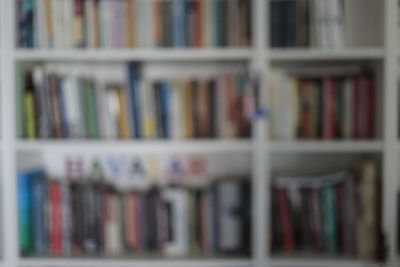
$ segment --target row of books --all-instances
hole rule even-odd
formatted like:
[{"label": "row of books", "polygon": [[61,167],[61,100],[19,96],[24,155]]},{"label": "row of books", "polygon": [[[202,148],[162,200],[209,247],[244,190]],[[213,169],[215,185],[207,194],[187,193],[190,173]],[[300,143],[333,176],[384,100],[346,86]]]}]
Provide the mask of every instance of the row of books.
[{"label": "row of books", "polygon": [[251,0],[74,0],[44,0],[40,1],[24,0],[18,0],[18,25],[19,35],[18,39],[19,47],[31,48],[35,47],[44,48],[119,48],[142,47],[236,47],[249,46],[251,41]]},{"label": "row of books", "polygon": [[372,47],[382,45],[383,19],[383,2],[372,0],[272,0],[270,3],[270,41],[271,47],[314,47],[326,49],[333,49],[346,47],[367,46]]},{"label": "row of books", "polygon": [[49,255],[56,256],[101,254],[118,256],[131,254],[160,253],[169,256],[179,256],[191,253],[249,253],[250,247],[250,190],[247,179],[216,180],[210,185],[200,188],[167,187],[163,188],[153,188],[145,192],[121,191],[107,183],[91,180],[49,180],[42,169],[19,172],[18,182],[19,196],[19,242],[21,255]]},{"label": "row of books", "polygon": [[[18,106],[19,122],[18,132],[20,137],[31,138],[111,138],[115,139],[142,138],[209,138],[218,137],[222,138],[245,137],[250,136],[250,125],[254,103],[253,91],[245,74],[237,73],[218,75],[204,79],[163,79],[147,80],[141,77],[139,65],[133,63],[119,68],[119,80],[112,74],[112,67],[101,69],[96,73],[96,66],[90,66],[92,72],[88,75],[77,73],[75,65],[60,65],[65,68],[59,71],[51,63],[46,65],[19,64]],[[109,78],[105,77],[103,71],[108,72]]]},{"label": "row of books", "polygon": [[356,165],[352,171],[348,172],[344,171],[326,175],[303,177],[280,177],[275,180],[272,192],[272,223],[273,227],[272,236],[272,248],[274,252],[295,253],[311,252],[335,255],[349,256],[367,260],[382,260],[384,256],[384,246],[382,228],[381,184],[376,163],[372,161],[365,161]]},{"label": "row of books", "polygon": [[376,92],[374,88],[374,74],[363,72],[352,74],[320,76],[316,75],[309,75],[297,77],[297,75],[277,70],[272,72],[270,76],[272,137],[286,139],[300,138],[305,139],[370,139],[376,137],[375,116],[375,100]]}]

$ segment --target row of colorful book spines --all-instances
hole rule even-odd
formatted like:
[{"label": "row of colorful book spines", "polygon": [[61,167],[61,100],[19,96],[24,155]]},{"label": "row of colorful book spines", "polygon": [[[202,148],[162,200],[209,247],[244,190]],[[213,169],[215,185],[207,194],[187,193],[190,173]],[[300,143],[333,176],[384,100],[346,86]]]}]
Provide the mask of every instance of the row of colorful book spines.
[{"label": "row of colorful book spines", "polygon": [[[370,75],[359,77],[346,79],[353,83],[353,88],[343,88],[343,82],[346,80],[342,78],[334,79],[325,79],[323,82],[323,88],[318,88],[317,81],[299,80],[299,104],[300,104],[298,137],[303,138],[321,137],[326,138],[340,138],[344,137],[360,139],[364,138],[369,139],[374,138],[375,134],[374,115],[375,111],[373,77]],[[353,98],[351,99],[352,111],[346,105],[346,94],[345,89],[351,89]],[[353,122],[345,134],[345,116],[350,116]],[[316,89],[316,94],[311,94],[311,88],[310,84],[314,84]],[[313,102],[315,106],[317,114],[312,114]],[[361,89],[360,82],[365,81],[365,86]]]},{"label": "row of colorful book spines", "polygon": [[[167,114],[171,112],[168,108],[172,105],[160,100],[155,102],[162,104],[157,110],[157,107],[154,107],[156,111],[162,112],[166,113],[165,116],[160,115],[161,120],[157,124],[156,129],[158,133],[154,135],[162,138],[169,138],[171,135],[169,130],[171,126],[168,118],[171,117]],[[92,106],[88,104],[82,107],[85,112],[84,116],[89,118],[92,122],[88,125],[93,125],[93,121],[95,126],[97,125],[94,130],[88,131],[85,136],[92,138],[100,138],[100,134],[98,130],[99,129],[98,124],[99,126],[99,119],[96,112],[91,112],[87,109]],[[58,131],[61,133],[57,134],[55,132],[54,136],[59,137],[63,137],[67,138],[69,137],[68,133],[70,132],[68,129],[68,123],[65,117],[65,113],[62,109],[66,104],[61,102],[66,98],[61,99],[57,99],[58,103],[60,103],[59,108],[61,108],[60,112],[58,114],[63,118],[59,118],[59,121],[62,121],[62,130]],[[164,96],[165,100],[171,98],[167,95],[170,95],[171,88],[171,84],[167,82],[160,83],[155,83],[153,88],[158,90],[162,89],[163,93],[157,94],[160,97]],[[205,127],[210,130],[206,132],[208,133],[202,134],[195,134],[199,132],[199,131],[194,130],[199,128],[198,126],[199,120],[194,118],[198,117],[193,114],[194,121],[193,125],[194,131],[190,132],[194,132],[194,137],[200,136],[215,137],[219,136],[211,129],[214,129],[214,125],[211,125],[211,127]],[[34,125],[33,128],[37,129],[37,130],[33,130],[33,133],[29,134],[25,131],[25,136],[32,138],[35,138],[36,134],[34,133],[38,132],[38,124],[33,122]],[[135,122],[140,120],[140,114],[136,114],[136,121],[130,120],[130,121],[135,124],[135,129],[141,129],[140,124]],[[239,130],[237,131],[239,135],[244,137],[249,135],[249,130],[243,129],[241,135]],[[143,135],[140,130],[137,130],[132,137],[137,138],[141,138]],[[144,111],[136,107],[132,107],[132,110],[137,113],[141,113]],[[213,114],[210,113],[208,118],[209,122],[208,125],[214,121],[212,118]],[[209,87],[211,93],[210,96],[217,97],[212,94],[211,90],[215,92],[216,87]],[[236,103],[240,100],[241,102],[245,100],[239,96],[237,100],[233,101]],[[241,89],[235,91],[240,94],[246,93]],[[249,116],[245,116],[245,114],[242,114],[241,117],[249,119]],[[94,115],[94,118],[90,118],[87,115],[90,114]],[[241,86],[242,84],[242,79],[239,79],[238,81]],[[90,88],[84,85],[84,89],[88,89]],[[60,94],[52,94],[57,96],[60,98]],[[208,103],[201,103],[204,105],[209,106]],[[25,106],[25,110],[28,111],[28,106]],[[193,88],[185,88],[185,90],[190,90]],[[123,94],[123,100],[127,97]],[[39,117],[44,114],[37,114]],[[95,95],[96,90],[92,91]],[[193,98],[191,100],[199,101]],[[95,102],[91,101],[91,103],[97,104]],[[215,104],[215,101],[212,101],[212,104]],[[192,103],[192,106],[195,106],[195,103]],[[90,91],[88,95],[92,95]],[[136,100],[135,103],[140,104]],[[26,131],[28,131],[28,127],[26,127]],[[190,111],[195,112],[195,109]],[[129,124],[128,121],[124,123]],[[82,104],[85,101],[81,101]],[[245,112],[243,108],[242,112]],[[248,122],[244,124],[249,124]],[[57,88],[59,89],[63,87]],[[49,116],[50,114],[46,114]],[[128,111],[123,111],[126,112]]]},{"label": "row of colorful book spines", "polygon": [[[173,1],[173,5],[170,1],[157,1],[153,3],[154,25],[153,34],[155,44],[159,46],[182,47],[229,46],[250,46],[251,30],[249,19],[243,19],[238,28],[227,30],[228,24],[227,5],[225,5],[227,0],[216,0],[213,8],[207,21],[203,21],[202,12],[204,12],[203,4],[203,0],[189,0],[185,1]],[[134,32],[133,29],[126,34],[126,25],[131,19],[131,15],[129,11],[123,13],[130,16],[121,20],[121,18],[118,10],[118,16],[112,16],[116,21],[110,23],[110,27],[118,38],[108,41],[101,35],[105,35],[101,29],[100,22],[98,20],[99,35],[94,43],[101,47],[113,46],[114,47],[132,47],[136,46],[135,41],[139,37],[133,36]],[[23,14],[29,21],[20,22],[20,34],[19,43],[20,47],[38,47],[37,29],[35,31],[34,22],[35,13],[32,9],[30,14]],[[76,43],[75,47],[88,47],[88,34],[89,30],[86,22],[83,5],[80,8],[83,13],[75,15],[77,20],[82,20],[81,27],[82,25],[83,40]],[[244,3],[238,7],[240,13],[246,12],[243,18],[250,17],[250,1],[239,1]],[[207,28],[206,23],[214,18],[214,25],[214,32],[206,33],[204,29]],[[231,31],[236,31],[235,35],[240,37],[233,43],[229,43],[228,35],[233,33]],[[94,12],[105,12],[109,13],[113,9],[106,10],[104,7],[95,9]],[[54,37],[48,36],[48,43],[50,47],[54,46]],[[94,17],[100,18],[104,17],[101,13]],[[205,35],[209,40],[207,44]],[[191,22],[196,17],[195,23]],[[135,26],[133,21],[131,27]],[[51,28],[49,24],[46,28]],[[23,11],[27,8],[21,8]],[[166,11],[169,11],[169,17]],[[123,4],[121,1],[121,8]]]},{"label": "row of colorful book spines", "polygon": [[[45,216],[41,219],[33,218],[33,224],[26,225],[32,230],[32,247],[21,247],[25,255],[38,254],[52,254],[56,256],[63,255],[94,253],[107,253],[114,254],[123,252],[130,253],[163,252],[163,245],[167,240],[168,233],[159,231],[166,228],[172,222],[168,220],[162,227],[164,220],[156,214],[161,214],[159,196],[134,196],[133,210],[127,210],[128,202],[127,194],[123,197],[109,192],[95,196],[91,201],[98,204],[91,207],[97,211],[85,208],[84,213],[77,206],[71,211],[71,204],[62,203],[65,197],[59,184],[53,184],[46,188],[39,189],[42,194],[42,200],[39,200],[41,207],[33,206],[33,211],[37,213],[44,212],[44,207],[49,207],[49,217],[47,221]],[[189,206],[186,216],[194,216],[197,220],[186,217],[188,229],[187,235],[189,243],[185,253],[195,252],[210,253],[222,253],[226,252],[218,247],[217,228],[220,223],[216,220],[210,230],[214,232],[213,238],[209,239],[204,236],[206,232],[198,232],[199,228],[204,228],[203,221],[194,210],[200,210],[215,213],[212,209],[217,205],[204,206],[198,199],[194,193],[191,198],[193,206]],[[109,250],[105,240],[107,220],[112,220],[117,227],[121,248],[117,251]],[[85,200],[83,195],[71,195],[72,201]],[[127,224],[128,217],[137,217],[136,221],[131,225]],[[89,219],[84,214],[99,216],[98,220]],[[63,209],[69,209],[71,213],[67,220]],[[83,216],[78,220],[73,215]],[[93,222],[89,226],[84,223],[89,221]],[[92,243],[87,247],[85,240]],[[94,215],[90,211],[99,212]],[[44,195],[48,189],[48,196]],[[132,231],[135,236],[132,240]],[[101,204],[97,203],[101,199]],[[42,223],[38,224],[38,220]]]},{"label": "row of colorful book spines", "polygon": [[[289,189],[284,188],[276,189],[275,193],[277,198],[274,205],[279,214],[279,218],[275,222],[279,222],[282,226],[280,234],[283,242],[283,250],[288,253],[310,249],[319,252],[323,251],[329,253],[354,255],[356,251],[355,243],[356,233],[351,230],[356,219],[351,222],[346,220],[348,215],[344,206],[352,205],[346,201],[352,201],[353,196],[353,192],[348,192],[349,188],[347,184],[341,184],[339,185],[326,187],[316,190],[311,188],[303,189],[307,196],[302,195],[302,202],[299,206],[290,199]],[[315,211],[309,210],[314,208],[314,202],[318,202],[319,211]],[[280,247],[277,243],[277,235],[273,247],[276,249]],[[316,221],[320,222],[320,226],[316,226]],[[317,214],[320,214],[320,218],[316,219]],[[296,205],[301,210],[295,210]],[[307,214],[309,217],[303,220]],[[356,212],[353,216],[357,216]]]}]

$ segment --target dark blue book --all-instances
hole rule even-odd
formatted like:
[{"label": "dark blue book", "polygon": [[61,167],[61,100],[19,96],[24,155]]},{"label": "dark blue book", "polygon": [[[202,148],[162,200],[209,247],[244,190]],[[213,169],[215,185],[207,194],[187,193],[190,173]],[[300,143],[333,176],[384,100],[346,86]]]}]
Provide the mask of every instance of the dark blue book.
[{"label": "dark blue book", "polygon": [[161,122],[162,128],[161,126],[162,133],[162,137],[165,138],[169,138],[170,136],[170,128],[169,130],[170,124],[169,118],[170,106],[170,86],[169,82],[165,81],[164,81],[160,83],[160,87],[161,113]]},{"label": "dark blue book", "polygon": [[68,138],[70,137],[70,131],[67,118],[66,111],[66,105],[65,100],[66,102],[65,94],[64,79],[58,76],[57,81],[57,85],[59,100],[59,104],[61,123],[62,133],[63,137]]},{"label": "dark blue book", "polygon": [[286,16],[286,31],[285,31],[287,35],[286,38],[286,46],[289,47],[295,47],[297,42],[297,0],[287,0],[286,3],[286,10],[285,8]]},{"label": "dark blue book", "polygon": [[40,181],[45,179],[45,173],[42,169],[32,170],[33,171],[20,172],[18,175],[18,204],[19,226],[19,242],[20,252],[24,255],[30,255],[35,252],[35,242],[34,238],[35,236],[34,229],[35,231],[34,222],[34,193],[33,195],[34,188],[34,184]]},{"label": "dark blue book", "polygon": [[280,21],[280,13],[281,1],[279,0],[274,0],[270,1],[270,43],[271,47],[275,48],[280,46],[280,41],[279,43],[280,36],[282,32]]},{"label": "dark blue book", "polygon": [[136,63],[131,63],[128,65],[129,87],[129,91],[131,106],[131,125],[133,129],[131,129],[134,134],[134,138],[142,138],[142,125],[140,113],[141,110],[140,105],[139,78],[140,80],[139,67]]}]

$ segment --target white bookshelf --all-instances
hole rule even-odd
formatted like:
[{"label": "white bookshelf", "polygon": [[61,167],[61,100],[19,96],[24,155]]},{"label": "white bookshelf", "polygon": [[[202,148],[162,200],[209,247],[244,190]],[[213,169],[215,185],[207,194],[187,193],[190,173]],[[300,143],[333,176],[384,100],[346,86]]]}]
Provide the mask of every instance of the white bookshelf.
[{"label": "white bookshelf", "polygon": [[[102,266],[106,267],[174,267],[315,267],[357,267],[400,266],[400,259],[397,252],[397,205],[396,198],[399,176],[397,167],[400,161],[400,142],[397,137],[398,119],[398,91],[397,84],[400,52],[398,48],[397,27],[398,0],[383,0],[385,7],[385,33],[384,46],[380,48],[358,48],[335,50],[301,49],[266,49],[268,42],[268,0],[253,0],[252,30],[253,34],[253,42],[250,48],[204,49],[124,49],[112,50],[108,49],[94,50],[87,49],[77,50],[28,50],[16,48],[15,42],[16,30],[14,10],[17,0],[1,0],[0,4],[1,32],[1,50],[0,54],[1,70],[1,140],[0,144],[1,166],[2,239],[3,255],[0,266],[15,267],[73,267],[77,266],[86,267]],[[269,141],[267,137],[266,122],[262,120],[255,121],[252,139],[244,140],[138,141],[36,140],[16,140],[16,117],[15,72],[16,62],[25,60],[38,61],[104,62],[116,61],[169,62],[183,61],[197,63],[201,61],[243,62],[262,75],[261,88],[267,88],[268,77],[265,76],[273,64],[279,63],[290,64],[307,64],[311,62],[320,62],[347,61],[362,62],[366,61],[383,65],[382,114],[383,135],[381,139],[366,141]],[[18,159],[17,154],[46,151],[108,153],[112,152],[137,153],[174,152],[216,153],[220,152],[237,153],[251,153],[252,159],[251,167],[253,192],[252,256],[248,259],[236,258],[187,258],[181,259],[165,258],[159,259],[121,258],[22,258],[18,252],[17,190],[16,182]],[[383,264],[338,258],[319,258],[273,257],[269,252],[269,187],[271,181],[272,163],[277,154],[316,155],[335,155],[374,154],[382,158],[384,190],[383,207],[383,224],[388,250],[387,262]]]}]

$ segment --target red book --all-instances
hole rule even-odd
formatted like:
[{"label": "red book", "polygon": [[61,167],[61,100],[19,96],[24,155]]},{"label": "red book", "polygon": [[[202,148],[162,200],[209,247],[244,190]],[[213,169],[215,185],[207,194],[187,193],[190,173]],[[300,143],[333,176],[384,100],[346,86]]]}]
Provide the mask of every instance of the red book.
[{"label": "red book", "polygon": [[293,252],[295,248],[294,235],[293,231],[291,214],[290,209],[289,201],[287,195],[286,189],[280,188],[282,189],[278,189],[279,206],[282,226],[285,252],[289,253]]},{"label": "red book", "polygon": [[203,1],[201,0],[196,0],[198,1],[194,1],[194,26],[195,27],[194,32],[194,46],[197,47],[201,47],[202,45],[202,23],[203,25],[202,18],[202,7]]},{"label": "red book", "polygon": [[336,215],[338,228],[338,232],[339,238],[338,236],[339,244],[339,250],[340,252],[344,252],[345,246],[346,248],[345,239],[344,227],[343,204],[343,197],[344,199],[343,190],[343,185],[339,185],[335,187],[336,207]]},{"label": "red book", "polygon": [[360,138],[360,127],[359,129],[360,123],[359,119],[360,103],[360,77],[358,76],[354,78],[354,88],[353,107],[353,137],[356,139]]},{"label": "red book", "polygon": [[314,203],[318,203],[319,201],[317,198],[316,189],[310,188],[308,192],[310,201],[309,202],[309,207],[311,224],[312,242],[313,240],[315,250],[317,253],[320,249],[320,237],[319,237],[317,211],[315,210],[316,206],[315,207]]},{"label": "red book", "polygon": [[370,139],[374,138],[374,109],[375,111],[374,102],[374,81],[373,76],[370,74],[365,76],[366,82],[366,138]]},{"label": "red book", "polygon": [[51,248],[51,252],[55,255],[60,255],[62,252],[62,231],[63,227],[62,223],[61,192],[60,183],[52,183],[50,186],[50,199],[51,219],[50,240]]},{"label": "red book", "polygon": [[323,95],[324,101],[324,108],[323,135],[325,139],[332,139],[336,136],[335,129],[335,86],[334,82],[332,78],[327,78],[322,82],[324,83],[323,87],[324,97]]}]

